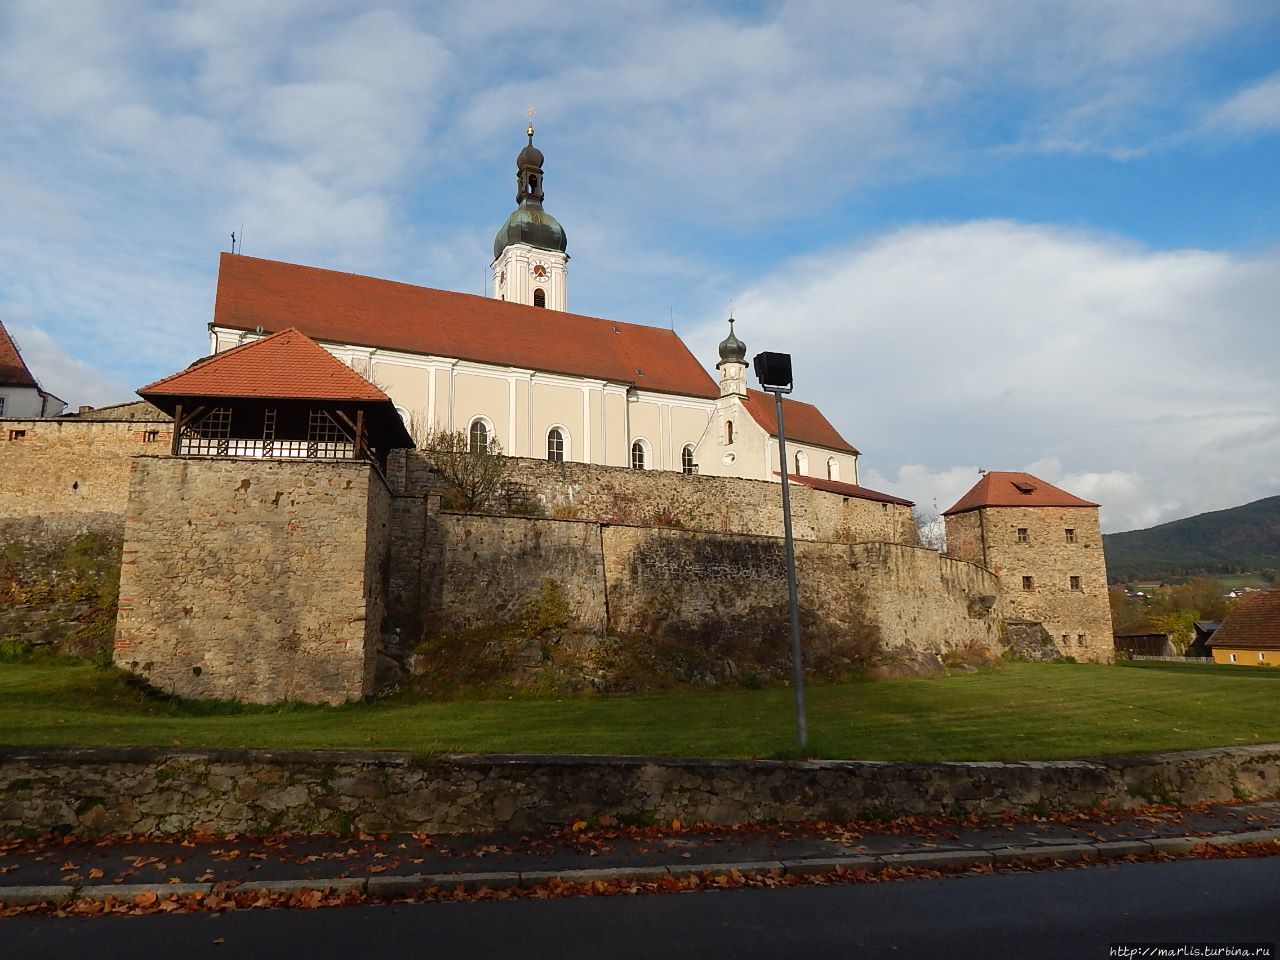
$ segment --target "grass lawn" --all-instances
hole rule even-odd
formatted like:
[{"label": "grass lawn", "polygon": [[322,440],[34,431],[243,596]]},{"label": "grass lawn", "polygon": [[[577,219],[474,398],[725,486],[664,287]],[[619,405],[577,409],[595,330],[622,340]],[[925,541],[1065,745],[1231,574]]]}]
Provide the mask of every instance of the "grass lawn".
[{"label": "grass lawn", "polygon": [[[639,754],[717,757],[764,757],[789,754],[794,742],[793,700],[789,688],[633,696],[433,702],[403,697],[333,708],[290,705],[280,708],[169,702],[143,696],[114,671],[75,665],[0,662],[0,743],[16,745],[167,745],[224,747],[383,749],[448,752]],[[815,686],[808,688],[810,739],[815,754],[832,758],[939,760],[1048,759],[1280,741],[1280,670],[1245,667],[1208,667],[1152,662],[1116,666],[1015,663],[973,674]]]}]

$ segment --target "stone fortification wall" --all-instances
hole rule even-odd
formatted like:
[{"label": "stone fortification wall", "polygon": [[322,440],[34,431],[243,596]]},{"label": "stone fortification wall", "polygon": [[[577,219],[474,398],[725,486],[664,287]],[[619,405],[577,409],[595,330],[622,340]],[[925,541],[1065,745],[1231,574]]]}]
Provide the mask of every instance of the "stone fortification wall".
[{"label": "stone fortification wall", "polygon": [[116,665],[137,672],[158,688],[189,698],[226,697],[257,703],[288,699],[339,702],[373,692],[390,502],[383,480],[367,463],[140,457],[133,460],[114,657]]},{"label": "stone fortification wall", "polygon": [[[590,465],[573,462],[555,463],[537,459],[512,458],[507,477],[515,491],[510,504],[517,507],[530,503],[547,516],[646,526],[667,526],[716,532],[782,536],[780,485],[764,481]],[[846,497],[791,484],[794,535],[799,539],[846,543],[868,541],[904,542],[915,532],[910,507]],[[439,491],[439,478],[430,471],[420,453],[397,453],[390,480],[397,493],[418,496]],[[503,497],[489,506],[494,513],[504,510]]]},{"label": "stone fortification wall", "polygon": [[92,836],[139,833],[373,832],[535,830],[604,817],[720,823],[878,817],[1043,814],[1046,809],[1133,809],[1159,799],[1186,804],[1280,794],[1280,747],[1268,745],[1082,761],[951,763],[693,760],[647,757],[472,756],[419,761],[400,753],[222,751],[0,747],[0,834],[55,831]]},{"label": "stone fortification wall", "polygon": [[154,421],[0,420],[0,517],[106,514],[123,517],[128,496],[130,458],[139,453],[167,453],[172,435],[172,424],[156,409]]},{"label": "stone fortification wall", "polygon": [[[777,538],[574,521],[446,514],[425,517],[422,572],[416,589],[402,568],[393,577],[393,596],[422,604],[425,635],[443,639],[477,628],[519,635],[529,615],[545,602],[545,584],[554,583],[564,603],[565,630],[600,637],[642,637],[673,674],[668,679],[725,679],[737,675],[738,667],[785,675],[789,667],[789,625],[783,543]],[[997,584],[987,571],[928,550],[897,545],[801,542],[796,545],[803,642],[813,665],[833,668],[873,665],[876,655],[927,652],[935,656],[980,645],[994,652],[999,646]],[[439,659],[454,656],[448,643],[436,643],[433,652]]]}]

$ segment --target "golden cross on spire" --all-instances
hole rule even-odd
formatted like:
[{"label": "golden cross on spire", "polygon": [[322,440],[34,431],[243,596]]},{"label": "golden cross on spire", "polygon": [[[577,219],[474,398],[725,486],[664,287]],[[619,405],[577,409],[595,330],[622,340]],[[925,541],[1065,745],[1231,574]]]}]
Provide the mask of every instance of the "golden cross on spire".
[{"label": "golden cross on spire", "polygon": [[534,134],[534,130],[533,119],[536,113],[535,109],[531,104],[527,109],[527,134],[531,139]]}]

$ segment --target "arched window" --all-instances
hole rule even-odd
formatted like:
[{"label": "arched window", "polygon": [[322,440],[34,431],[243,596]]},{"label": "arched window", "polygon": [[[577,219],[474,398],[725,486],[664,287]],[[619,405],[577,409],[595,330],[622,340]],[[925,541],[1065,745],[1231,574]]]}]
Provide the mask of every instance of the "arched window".
[{"label": "arched window", "polygon": [[795,474],[799,476],[807,475],[807,454],[802,451],[796,451],[794,456]]},{"label": "arched window", "polygon": [[469,430],[469,449],[471,453],[490,452],[492,436],[488,425],[482,418],[477,418],[471,424]]},{"label": "arched window", "polygon": [[534,289],[533,298],[533,306],[538,307],[545,308],[546,304],[546,295],[545,290],[541,288]]},{"label": "arched window", "polygon": [[647,469],[647,444],[642,440],[635,440],[631,447],[631,468],[641,470]]},{"label": "arched window", "polygon": [[730,420],[726,420],[725,425],[725,441],[726,445],[732,445],[734,441],[734,433],[733,422]]},{"label": "arched window", "polygon": [[553,462],[564,462],[566,453],[565,432],[559,427],[553,427],[547,433],[547,460]]},{"label": "arched window", "polygon": [[827,461],[827,479],[834,481],[840,480],[839,473],[839,463],[835,457],[829,457]]},{"label": "arched window", "polygon": [[688,444],[682,449],[681,458],[681,465],[682,473],[686,475],[691,475],[695,472],[694,451],[693,444]]}]

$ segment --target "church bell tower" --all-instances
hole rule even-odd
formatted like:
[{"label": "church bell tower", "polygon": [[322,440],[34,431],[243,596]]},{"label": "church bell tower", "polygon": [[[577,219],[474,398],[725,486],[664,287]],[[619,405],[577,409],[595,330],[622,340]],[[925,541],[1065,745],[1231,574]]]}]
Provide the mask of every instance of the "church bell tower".
[{"label": "church bell tower", "polygon": [[565,232],[558,222],[543,209],[543,154],[533,143],[534,129],[531,114],[526,133],[529,141],[517,157],[517,207],[495,236],[491,294],[494,298],[562,311],[567,310],[567,246]]}]

